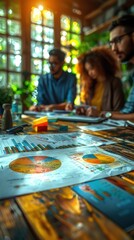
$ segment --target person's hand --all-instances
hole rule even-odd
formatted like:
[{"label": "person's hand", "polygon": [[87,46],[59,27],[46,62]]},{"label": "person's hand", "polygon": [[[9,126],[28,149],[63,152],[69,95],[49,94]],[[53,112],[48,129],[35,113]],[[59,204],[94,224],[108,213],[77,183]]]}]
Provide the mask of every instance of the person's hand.
[{"label": "person's hand", "polygon": [[102,111],[99,116],[104,118],[107,111]]},{"label": "person's hand", "polygon": [[54,106],[53,104],[49,105],[42,105],[36,106],[38,105],[34,106],[32,106],[28,109],[31,111],[40,111],[38,112],[45,111],[51,111],[56,108]]},{"label": "person's hand", "polygon": [[67,103],[65,107],[65,110],[68,111],[72,111],[73,109],[73,104],[71,103]]},{"label": "person's hand", "polygon": [[51,111],[55,109],[55,105],[53,104],[49,104],[51,105],[45,105],[43,106],[42,104],[42,112],[43,110],[47,111]]},{"label": "person's hand", "polygon": [[98,117],[100,113],[95,107],[89,107],[86,111],[86,116]]},{"label": "person's hand", "polygon": [[40,106],[34,105],[30,107],[29,110],[32,111],[40,111]]},{"label": "person's hand", "polygon": [[78,107],[76,110],[76,114],[81,115],[86,115],[86,108],[82,107]]}]

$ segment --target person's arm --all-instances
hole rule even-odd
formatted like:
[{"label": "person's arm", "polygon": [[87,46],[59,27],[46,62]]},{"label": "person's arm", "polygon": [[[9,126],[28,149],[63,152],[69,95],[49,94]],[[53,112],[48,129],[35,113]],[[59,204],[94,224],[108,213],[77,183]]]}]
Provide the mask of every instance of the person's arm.
[{"label": "person's arm", "polygon": [[32,111],[40,111],[40,107],[36,105],[31,105],[33,106],[30,106],[29,110]]},{"label": "person's arm", "polygon": [[46,97],[47,93],[47,89],[46,82],[48,77],[46,73],[45,75],[41,75],[39,78],[37,90],[37,104],[38,106],[42,105],[46,105],[48,104],[47,101]]},{"label": "person's arm", "polygon": [[47,93],[46,91],[47,87],[46,88],[45,80],[47,80],[47,75],[41,75],[39,78],[38,82],[37,93],[37,105],[34,105],[29,108],[29,110],[34,111],[39,111],[39,112],[47,109],[48,103],[46,97],[45,97]]},{"label": "person's arm", "polygon": [[131,90],[127,100],[124,106],[121,110],[120,112],[112,112],[111,118],[113,119],[126,120],[134,120],[134,84]]},{"label": "person's arm", "polygon": [[119,78],[115,78],[113,79],[112,94],[113,98],[112,103],[112,111],[120,111],[120,110],[124,105],[125,101],[123,89],[122,83],[120,79]]},{"label": "person's arm", "polygon": [[66,104],[73,104],[76,97],[76,85],[77,81],[76,76],[77,75],[73,74],[69,76],[68,75],[69,86],[68,87],[68,91],[67,95]]},{"label": "person's arm", "polygon": [[66,110],[64,109],[69,110],[73,110],[71,109],[67,109],[66,106],[68,104],[64,103],[59,103],[61,104],[56,104],[42,105],[44,104],[32,106],[28,109],[31,111],[39,111],[39,112],[44,111],[48,111],[57,110],[55,109],[60,110]]},{"label": "person's arm", "polygon": [[74,104],[70,103],[66,103],[65,108],[65,110],[70,111],[72,111],[74,107]]},{"label": "person's arm", "polygon": [[86,111],[86,116],[97,117],[100,115],[100,110],[99,112],[95,106],[93,106],[89,107]]},{"label": "person's arm", "polygon": [[102,111],[104,112],[101,112],[100,116],[102,117],[106,117],[106,113],[110,113],[111,117],[110,115],[110,119],[121,120],[128,120],[133,121],[134,119],[134,113],[130,113],[126,114],[119,112],[108,112]]},{"label": "person's arm", "polygon": [[123,89],[122,83],[120,78],[115,78],[113,79],[112,92],[112,111],[120,111],[120,109],[124,106],[125,100]]},{"label": "person's arm", "polygon": [[126,102],[124,106],[121,110],[120,112],[125,114],[128,113],[134,113],[134,82],[133,85],[131,89],[128,97]]},{"label": "person's arm", "polygon": [[67,103],[59,103],[61,104],[56,104],[42,105],[38,106],[40,107],[40,111],[46,111],[59,110],[65,110],[66,104]]},{"label": "person's arm", "polygon": [[111,117],[112,119],[121,120],[134,120],[134,113],[122,114],[124,113],[116,112],[112,112],[112,116]]},{"label": "person's arm", "polygon": [[86,115],[86,110],[88,110],[84,107],[77,107],[76,110],[76,114],[79,115]]}]

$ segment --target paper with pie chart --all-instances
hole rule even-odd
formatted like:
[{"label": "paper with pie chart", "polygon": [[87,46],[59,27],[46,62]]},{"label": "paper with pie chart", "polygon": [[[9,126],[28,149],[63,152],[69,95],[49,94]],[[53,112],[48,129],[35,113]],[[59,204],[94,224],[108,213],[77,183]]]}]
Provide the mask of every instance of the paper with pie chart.
[{"label": "paper with pie chart", "polygon": [[57,169],[61,166],[61,161],[52,157],[44,156],[30,156],[26,157],[22,157],[18,158],[10,163],[9,166],[10,169],[16,172],[30,174],[37,174],[49,172],[53,171]]},{"label": "paper with pie chart", "polygon": [[77,148],[59,149],[53,150],[49,150],[33,152],[29,152],[10,154],[0,157],[0,181],[1,185],[0,190],[0,199],[22,195],[34,192],[42,191],[50,189],[58,188],[86,182],[91,180],[104,178],[110,176],[118,175],[118,174],[130,171],[134,169],[134,163],[131,161],[121,156],[114,154],[109,153],[103,150],[98,147],[81,147]]}]

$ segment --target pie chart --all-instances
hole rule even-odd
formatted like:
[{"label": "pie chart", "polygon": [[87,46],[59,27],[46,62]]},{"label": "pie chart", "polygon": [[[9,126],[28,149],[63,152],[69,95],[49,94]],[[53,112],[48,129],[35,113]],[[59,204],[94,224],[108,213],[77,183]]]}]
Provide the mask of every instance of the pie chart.
[{"label": "pie chart", "polygon": [[82,158],[83,160],[89,163],[96,164],[109,164],[114,162],[115,160],[115,158],[108,155],[95,153],[96,154],[85,154]]},{"label": "pie chart", "polygon": [[22,157],[12,161],[9,165],[9,168],[14,171],[17,172],[21,173],[30,174],[44,173],[53,171],[61,167],[61,161],[52,157],[44,156],[29,156],[27,157]]}]

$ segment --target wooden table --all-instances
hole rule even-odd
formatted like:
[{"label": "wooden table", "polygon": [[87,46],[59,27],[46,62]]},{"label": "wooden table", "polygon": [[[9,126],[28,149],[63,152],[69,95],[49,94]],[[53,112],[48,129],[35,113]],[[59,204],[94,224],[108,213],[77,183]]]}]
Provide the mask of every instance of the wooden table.
[{"label": "wooden table", "polygon": [[[93,240],[125,240],[134,239],[134,231],[129,232],[127,233],[104,215],[83,198],[81,197],[69,187],[50,190],[42,192],[35,192],[35,193],[10,199],[0,200],[0,240],[50,240],[59,240],[64,239],[71,240],[69,239],[86,240],[88,239]],[[102,136],[108,139],[114,139],[117,143],[116,145],[102,146],[103,149],[108,150],[112,152],[117,153],[130,158],[133,159],[133,149],[134,145],[133,141],[130,143],[125,142],[127,141],[122,140],[124,136],[132,140],[133,137],[134,129],[118,128],[118,131],[109,131],[97,132],[87,131],[88,133],[97,135],[98,136]],[[120,187],[134,196],[134,181],[126,181],[124,173],[124,178],[121,176],[110,177],[108,180],[115,184],[120,180]],[[66,123],[69,127],[69,131],[79,131],[75,123]],[[32,118],[25,118],[26,123],[32,120]],[[47,133],[57,131],[50,128]],[[58,122],[58,124],[64,124],[65,126],[65,122]],[[28,133],[32,134],[32,130],[30,128]]]}]

